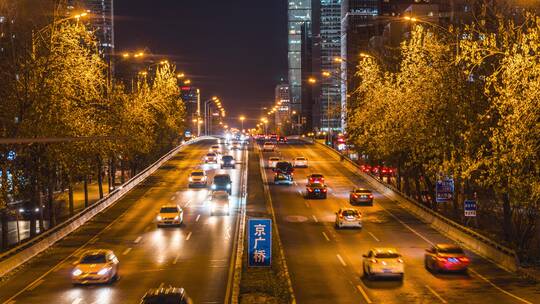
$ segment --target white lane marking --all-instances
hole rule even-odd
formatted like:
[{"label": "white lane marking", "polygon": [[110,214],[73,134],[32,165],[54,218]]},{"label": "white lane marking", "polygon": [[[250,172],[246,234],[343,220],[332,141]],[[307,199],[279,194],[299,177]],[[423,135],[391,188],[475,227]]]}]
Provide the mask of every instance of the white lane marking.
[{"label": "white lane marking", "polygon": [[198,222],[201,216],[202,215],[198,214],[195,221]]},{"label": "white lane marking", "polygon": [[305,204],[307,208],[310,208],[311,207],[309,203],[310,202],[305,201]]},{"label": "white lane marking", "polygon": [[142,236],[138,236],[140,237],[137,237],[134,241],[135,244],[137,244],[142,240]]},{"label": "white lane marking", "polygon": [[443,303],[445,304],[448,302],[442,298],[438,293],[429,286],[427,285],[424,286],[435,296]]},{"label": "white lane marking", "polygon": [[124,249],[124,252],[121,254],[126,255],[132,250],[131,246],[129,249],[128,247],[125,251]]},{"label": "white lane marking", "polygon": [[529,301],[519,297],[505,290],[498,286],[482,275],[477,272],[473,269],[469,268],[469,271],[473,273],[480,278],[489,284],[496,289],[505,294],[515,299],[524,303],[531,304],[533,303]]},{"label": "white lane marking", "polygon": [[12,304],[16,303],[15,300],[11,300],[5,303],[6,304]]},{"label": "white lane marking", "polygon": [[365,291],[362,287],[361,285],[358,285],[356,286],[358,290],[362,295],[367,303],[369,304],[373,303],[372,302]]},{"label": "white lane marking", "polygon": [[303,195],[303,192],[299,189],[296,191],[301,195]]},{"label": "white lane marking", "polygon": [[147,226],[144,231],[147,232],[152,229],[152,226]]},{"label": "white lane marking", "polygon": [[330,241],[330,239],[325,232],[322,232],[323,235],[327,241]]},{"label": "white lane marking", "polygon": [[187,241],[191,238],[192,234],[192,232],[189,232],[189,233],[186,238],[186,242]]},{"label": "white lane marking", "polygon": [[180,254],[177,254],[174,260],[173,261],[173,265],[177,264],[179,257],[180,259]]},{"label": "white lane marking", "polygon": [[89,241],[89,244],[95,244],[98,240],[99,239],[97,236],[93,238]]},{"label": "white lane marking", "polygon": [[159,286],[158,289],[162,289],[164,286],[165,285],[163,281]]},{"label": "white lane marking", "polygon": [[45,280],[41,279],[31,285],[29,286],[28,291],[32,291],[33,290],[43,283],[44,281]]},{"label": "white lane marking", "polygon": [[343,259],[340,254],[338,254],[336,255],[341,264],[345,267],[347,266],[347,265]]},{"label": "white lane marking", "polygon": [[313,218],[315,222],[318,222],[318,220],[316,216],[314,215],[312,215],[312,219]]},{"label": "white lane marking", "polygon": [[74,304],[80,304],[82,302],[82,298],[77,298],[71,303]]},{"label": "white lane marking", "polygon": [[295,186],[299,186],[298,185],[296,181],[293,181],[293,183]]},{"label": "white lane marking", "polygon": [[429,244],[433,246],[434,244],[427,238],[415,230],[392,213],[385,208],[380,204],[378,205],[387,213],[397,221],[407,228],[409,230],[425,241]]},{"label": "white lane marking", "polygon": [[171,201],[175,200],[176,196],[174,194],[170,199]]},{"label": "white lane marking", "polygon": [[380,241],[373,233],[369,232],[368,233],[375,241],[380,242]]}]

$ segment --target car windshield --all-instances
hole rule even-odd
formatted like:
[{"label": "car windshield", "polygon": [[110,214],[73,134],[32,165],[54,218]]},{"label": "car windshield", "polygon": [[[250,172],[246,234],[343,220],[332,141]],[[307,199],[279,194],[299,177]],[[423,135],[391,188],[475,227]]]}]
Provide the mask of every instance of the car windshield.
[{"label": "car windshield", "polygon": [[378,253],[374,256],[377,258],[386,259],[398,258],[401,256],[398,253],[386,252],[382,253]]},{"label": "car windshield", "polygon": [[318,179],[324,177],[321,175],[315,174],[310,176],[312,177],[310,178],[314,179]]},{"label": "car windshield", "polygon": [[194,176],[204,176],[204,173],[202,172],[192,172],[191,175]]},{"label": "car windshield", "polygon": [[277,161],[280,159],[276,157],[271,157],[270,160],[273,161]]},{"label": "car windshield", "polygon": [[216,175],[214,178],[214,182],[217,183],[229,183],[230,181],[230,177],[227,175]]},{"label": "car windshield", "polygon": [[276,164],[276,167],[279,169],[283,170],[287,170],[292,169],[292,165],[290,163],[286,162],[280,162]]},{"label": "car windshield", "polygon": [[446,248],[441,248],[438,250],[440,253],[453,254],[464,254],[464,252],[461,248],[457,247],[448,247]]},{"label": "car windshield", "polygon": [[160,213],[178,213],[178,209],[175,207],[163,207],[160,209]]},{"label": "car windshield", "polygon": [[356,190],[355,192],[361,194],[371,194],[371,192],[372,191],[368,190],[358,189],[360,190]]},{"label": "car windshield", "polygon": [[85,256],[81,259],[80,264],[99,264],[106,263],[106,258],[105,254],[91,254]]},{"label": "car windshield", "polygon": [[343,212],[342,210],[342,215],[345,216],[358,216],[359,214],[357,210],[344,210]]},{"label": "car windshield", "polygon": [[226,161],[234,160],[233,159],[233,157],[231,156],[223,156],[222,159]]}]

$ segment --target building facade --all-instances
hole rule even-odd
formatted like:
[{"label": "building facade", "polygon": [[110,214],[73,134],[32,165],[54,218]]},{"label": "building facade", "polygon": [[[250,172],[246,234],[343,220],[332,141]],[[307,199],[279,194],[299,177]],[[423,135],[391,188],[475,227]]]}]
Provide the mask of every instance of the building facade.
[{"label": "building facade", "polygon": [[69,8],[77,10],[82,9],[88,11],[88,19],[91,26],[94,30],[99,43],[99,51],[101,56],[107,60],[111,59],[114,54],[114,0],[69,0]]},{"label": "building facade", "polygon": [[290,96],[290,101],[291,109],[297,111],[301,111],[302,74],[301,63],[301,29],[303,24],[312,20],[312,0],[288,0],[288,73]]},{"label": "building facade", "polygon": [[182,101],[184,102],[186,114],[185,116],[187,121],[186,125],[186,129],[192,133],[190,134],[196,135],[200,135],[200,125],[199,121],[201,116],[200,109],[200,91],[198,88],[190,86],[181,86],[180,89]]},{"label": "building facade", "polygon": [[289,84],[283,83],[276,86],[275,91],[275,103],[278,107],[275,113],[275,122],[277,133],[283,135],[286,133],[286,129],[291,122],[290,99],[290,95]]},{"label": "building facade", "polygon": [[320,129],[327,131],[342,131],[341,118],[341,102],[340,91],[342,79],[340,74],[341,64],[337,59],[341,58],[341,4],[342,0],[320,0],[320,47],[321,71],[324,72],[321,76],[320,80],[321,84],[320,109],[321,116]]}]

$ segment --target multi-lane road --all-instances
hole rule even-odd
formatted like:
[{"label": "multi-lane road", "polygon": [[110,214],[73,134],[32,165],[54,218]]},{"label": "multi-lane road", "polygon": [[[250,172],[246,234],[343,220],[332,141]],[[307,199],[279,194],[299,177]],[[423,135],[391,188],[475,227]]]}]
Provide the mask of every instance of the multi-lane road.
[{"label": "multi-lane road", "polygon": [[[230,275],[238,212],[231,212],[230,216],[211,215],[208,206],[208,189],[188,189],[188,173],[198,166],[213,141],[190,145],[164,165],[158,171],[111,208],[28,264],[0,284],[0,303],[67,303],[71,304],[96,303],[138,303],[148,289],[163,286],[184,287],[195,303],[223,303],[229,291]],[[120,261],[120,279],[111,285],[73,286],[69,280],[75,259],[85,250],[98,248],[113,249]],[[221,170],[216,165],[204,165],[210,180],[216,172],[225,171],[231,175],[233,182],[232,201],[234,210],[238,211],[241,203],[244,163],[247,158],[247,150],[236,150],[231,152],[238,161],[236,169]],[[178,228],[156,228],[155,218],[160,206],[172,203],[177,204],[184,209],[184,224]]]},{"label": "multi-lane road", "polygon": [[[292,144],[280,145],[277,152],[263,154],[265,163],[269,156],[278,155],[289,161],[298,155],[309,158],[309,168],[295,170],[295,185],[272,185],[272,171],[267,169],[266,174],[293,286],[298,303],[540,303],[540,286],[523,280],[470,252],[472,264],[468,274],[433,274],[424,269],[424,251],[432,243],[447,243],[451,241],[412,216],[390,199],[375,192],[375,205],[371,207],[357,207],[363,214],[363,230],[348,229],[338,230],[334,229],[335,213],[340,207],[351,207],[348,202],[348,193],[355,186],[370,188],[368,184],[357,175],[347,169],[337,156],[320,145]],[[363,277],[362,264],[362,255],[373,247],[395,247],[403,254],[405,263],[405,274],[403,282],[387,280],[369,281]],[[322,173],[329,187],[329,198],[321,200],[308,200],[304,198],[306,176],[311,173]]]},{"label": "multi-lane road", "polygon": [[[0,282],[0,303],[68,303],[72,304],[95,303],[137,303],[148,289],[163,286],[184,287],[196,303],[224,303],[230,294],[231,273],[240,208],[244,201],[244,178],[248,149],[231,151],[240,165],[233,169],[222,170],[214,166],[204,165],[210,178],[217,172],[225,171],[231,174],[233,181],[232,201],[236,211],[229,216],[211,216],[208,209],[208,189],[189,189],[187,183],[189,171],[199,166],[212,141],[189,145],[144,182],[106,211],[11,275]],[[336,155],[321,146],[295,142],[280,146],[277,152],[262,154],[264,163],[269,156],[278,155],[287,160],[303,155],[309,159],[309,169],[296,169],[294,186],[272,185],[272,171],[266,168],[263,182],[268,183],[297,303],[540,303],[540,287],[504,270],[471,252],[472,265],[468,274],[433,274],[425,270],[423,261],[424,251],[431,243],[452,242],[408,213],[395,202],[376,192],[374,207],[358,207],[363,215],[363,229],[357,230],[350,229],[338,230],[334,229],[335,210],[348,206],[348,192],[355,186],[370,187],[367,183],[343,164]],[[85,249],[105,248],[114,250],[120,261],[120,279],[111,285],[73,286],[70,281],[73,263]],[[405,277],[403,281],[382,280],[370,281],[363,277],[361,256],[372,247],[395,247],[403,254],[405,262]],[[184,225],[178,228],[156,228],[155,218],[160,206],[172,203],[180,205],[185,211]],[[308,200],[304,198],[306,176],[311,173],[323,173],[329,188],[328,198],[323,200]]]}]

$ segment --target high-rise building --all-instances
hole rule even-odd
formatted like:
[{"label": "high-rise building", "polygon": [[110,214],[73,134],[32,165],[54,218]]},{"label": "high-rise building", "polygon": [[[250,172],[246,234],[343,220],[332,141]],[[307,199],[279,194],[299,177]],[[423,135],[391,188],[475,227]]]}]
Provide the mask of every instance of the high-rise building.
[{"label": "high-rise building", "polygon": [[184,103],[186,112],[185,116],[187,121],[186,125],[187,129],[193,134],[199,134],[199,118],[201,117],[200,108],[200,91],[198,88],[190,86],[182,86],[180,89],[181,93],[181,97]]},{"label": "high-rise building", "polygon": [[289,85],[285,83],[277,85],[275,89],[275,104],[279,106],[275,114],[275,123],[278,134],[283,134],[285,128],[290,120],[291,116],[290,105],[290,98]]},{"label": "high-rise building", "polygon": [[99,52],[103,58],[110,59],[114,54],[114,0],[68,0],[71,9],[83,9],[89,12],[88,19],[90,24],[94,31],[99,43]]},{"label": "high-rise building", "polygon": [[335,60],[341,57],[341,4],[342,0],[320,0],[320,36],[321,68],[324,74],[320,81],[321,81],[320,111],[321,115],[320,128],[327,131],[331,130],[342,131],[341,120],[341,104],[340,91],[341,83],[340,62]]},{"label": "high-rise building", "polygon": [[304,23],[311,21],[312,13],[312,0],[288,0],[288,67],[289,71],[288,73],[291,109],[297,111],[301,111],[302,74],[301,65],[301,28]]}]

